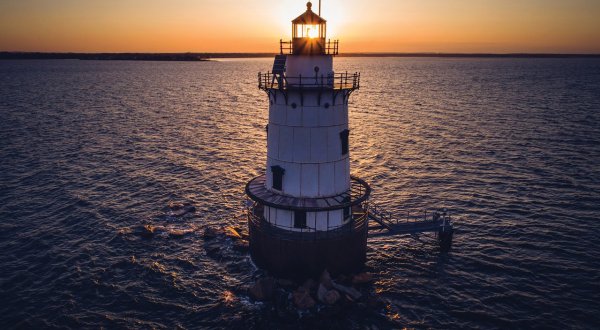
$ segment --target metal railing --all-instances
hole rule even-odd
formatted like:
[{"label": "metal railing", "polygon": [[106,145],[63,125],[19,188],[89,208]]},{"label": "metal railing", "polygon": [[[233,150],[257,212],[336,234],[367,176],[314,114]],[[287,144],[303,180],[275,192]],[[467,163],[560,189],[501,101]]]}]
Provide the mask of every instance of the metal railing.
[{"label": "metal railing", "polygon": [[319,230],[309,227],[298,228],[294,227],[287,227],[271,223],[265,219],[263,214],[264,206],[259,203],[252,202],[247,209],[248,220],[253,225],[254,229],[269,233],[269,234],[283,238],[287,238],[307,240],[314,239],[331,238],[344,235],[350,233],[359,233],[367,229],[368,223],[368,212],[361,212],[362,206],[354,209],[349,222],[338,226],[328,226],[327,230]]},{"label": "metal railing", "polygon": [[258,87],[263,90],[282,89],[321,89],[344,90],[355,90],[360,88],[360,73],[357,72],[353,73],[344,72],[325,75],[304,76],[284,76],[270,72],[265,73],[258,73]]},{"label": "metal railing", "polygon": [[273,207],[284,210],[314,212],[340,210],[349,207],[360,205],[367,201],[371,193],[371,189],[365,181],[355,176],[350,176],[350,189],[343,193],[334,196],[322,197],[295,197],[283,195],[266,189],[266,175],[261,175],[249,181],[245,188],[245,192],[250,199],[262,205]]},{"label": "metal railing", "polygon": [[444,209],[440,211],[427,211],[427,210],[416,212],[404,211],[401,213],[393,214],[385,209],[380,205],[373,201],[369,201],[368,206],[368,210],[370,214],[379,218],[389,224],[396,225],[404,223],[427,222],[436,222],[438,221],[442,222],[444,226],[452,223],[451,213]]},{"label": "metal railing", "polygon": [[287,55],[292,54],[293,50],[292,41],[288,40],[289,41],[285,41],[282,39],[280,39],[280,54],[283,55]]},{"label": "metal railing", "polygon": [[[339,40],[334,40],[328,39],[325,43],[323,48],[324,54],[322,55],[332,55],[337,56],[339,53]],[[280,39],[280,55],[289,55],[293,54],[293,42],[290,40],[286,40]]]},{"label": "metal railing", "polygon": [[325,53],[328,55],[338,55],[339,53],[339,42],[338,40],[334,40],[332,44],[331,40],[328,40],[328,41],[325,46]]}]

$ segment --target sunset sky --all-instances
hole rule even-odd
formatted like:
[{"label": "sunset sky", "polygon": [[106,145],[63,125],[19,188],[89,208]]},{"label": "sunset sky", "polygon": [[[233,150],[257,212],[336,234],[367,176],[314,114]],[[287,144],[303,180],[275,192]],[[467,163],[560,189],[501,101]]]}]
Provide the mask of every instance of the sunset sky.
[{"label": "sunset sky", "polygon": [[[289,38],[291,34],[290,21],[306,9],[305,0],[44,0],[1,0],[0,5],[0,51],[145,52],[276,52],[280,38]],[[340,52],[491,52],[600,53],[600,1],[595,0],[322,0],[322,16],[328,20],[328,37],[340,39]],[[313,9],[317,12],[318,1],[313,1]]]}]

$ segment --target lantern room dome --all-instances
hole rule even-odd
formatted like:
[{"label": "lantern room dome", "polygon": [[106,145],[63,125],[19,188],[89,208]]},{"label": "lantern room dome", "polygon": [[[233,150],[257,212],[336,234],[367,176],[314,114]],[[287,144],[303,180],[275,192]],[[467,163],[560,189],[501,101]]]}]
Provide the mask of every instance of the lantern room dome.
[{"label": "lantern room dome", "polygon": [[308,1],[306,10],[303,14],[292,20],[292,55],[323,55],[327,53],[326,36],[326,20],[322,18],[317,14],[312,11],[312,3]]},{"label": "lantern room dome", "polygon": [[326,23],[326,20],[322,18],[318,15],[312,11],[312,3],[308,1],[307,5],[307,9],[304,13],[293,20],[292,21],[293,24],[297,24],[314,25]]}]

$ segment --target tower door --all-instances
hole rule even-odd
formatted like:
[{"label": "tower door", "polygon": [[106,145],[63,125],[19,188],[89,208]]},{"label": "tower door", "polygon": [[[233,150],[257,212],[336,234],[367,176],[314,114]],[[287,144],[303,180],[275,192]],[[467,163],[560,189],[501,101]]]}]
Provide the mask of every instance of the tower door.
[{"label": "tower door", "polygon": [[306,225],[307,215],[306,211],[295,211],[294,214],[294,228],[304,228],[308,227]]}]

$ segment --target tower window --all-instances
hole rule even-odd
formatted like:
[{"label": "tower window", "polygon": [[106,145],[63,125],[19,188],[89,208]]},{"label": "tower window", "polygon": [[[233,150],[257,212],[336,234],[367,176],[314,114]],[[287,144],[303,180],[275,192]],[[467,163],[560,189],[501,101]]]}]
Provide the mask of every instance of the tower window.
[{"label": "tower window", "polygon": [[272,176],[272,188],[278,190],[282,190],[283,176],[285,172],[285,171],[282,167],[278,166],[271,166]]},{"label": "tower window", "polygon": [[295,211],[294,214],[294,228],[306,228],[306,223],[307,215],[306,211]]},{"label": "tower window", "polygon": [[341,132],[340,133],[341,147],[342,151],[342,155],[344,155],[348,154],[349,142],[349,130],[346,129]]}]

